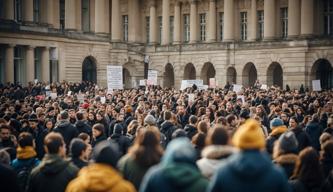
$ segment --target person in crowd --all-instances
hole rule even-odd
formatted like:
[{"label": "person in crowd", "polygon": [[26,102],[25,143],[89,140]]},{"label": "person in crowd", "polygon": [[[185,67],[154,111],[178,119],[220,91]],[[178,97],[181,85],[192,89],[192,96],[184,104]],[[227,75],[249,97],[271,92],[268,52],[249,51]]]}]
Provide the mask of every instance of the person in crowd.
[{"label": "person in crowd", "polygon": [[314,114],[312,117],[312,119],[309,124],[308,123],[304,130],[308,135],[309,136],[312,143],[312,145],[315,149],[319,151],[320,149],[320,147],[319,138],[323,131],[323,127],[321,126],[319,122],[319,118],[317,114]]},{"label": "person in crowd", "polygon": [[324,190],[325,186],[324,174],[322,169],[320,165],[319,156],[316,150],[312,147],[308,147],[304,149],[299,153],[299,162],[296,167],[290,181],[290,184],[294,192],[313,191],[331,191],[331,189],[329,190]]},{"label": "person in crowd", "polygon": [[35,144],[33,138],[31,134],[27,132],[21,132],[18,138],[17,157],[17,158],[12,161],[11,165],[17,174],[17,177],[18,181],[21,191],[25,191],[28,184],[28,179],[31,172],[33,168],[37,166],[40,162],[37,157],[37,154],[35,150]]},{"label": "person in crowd", "polygon": [[93,163],[86,167],[82,168],[78,174],[78,177],[71,181],[66,188],[66,192],[106,192],[113,191],[132,192],[136,191],[133,185],[129,182],[123,179],[119,172],[116,169],[117,164],[119,157],[119,153],[116,144],[112,143],[108,141],[103,141],[98,143],[93,152]]},{"label": "person in crowd", "polygon": [[279,141],[276,141],[274,145],[273,156],[273,162],[278,165],[282,167],[288,179],[292,176],[292,175],[298,159],[297,153],[298,155],[298,142],[294,133],[290,131],[286,131],[288,132],[283,133],[278,140]]},{"label": "person in crowd", "polygon": [[327,178],[330,172],[332,171],[333,167],[333,140],[329,140],[325,142],[324,142],[322,146],[322,148],[320,160],[321,165],[322,169],[324,172],[324,178]]},{"label": "person in crowd", "polygon": [[21,192],[18,181],[16,173],[9,165],[10,161],[10,156],[5,150],[1,149],[0,152],[0,191],[9,192]]},{"label": "person in crowd", "polygon": [[[289,130],[291,130],[295,135],[298,142],[298,151],[300,151],[309,146],[312,146],[312,142],[308,134],[299,126],[296,118],[295,117],[291,117],[290,119],[289,126]],[[319,138],[318,139],[319,141]]]},{"label": "person in crowd", "polygon": [[83,140],[78,138],[74,138],[71,142],[70,145],[69,150],[70,148],[70,153],[69,153],[71,158],[70,159],[71,162],[80,169],[88,165],[88,161],[90,156],[90,151],[92,151],[88,149],[88,144],[83,141]]},{"label": "person in crowd", "polygon": [[96,124],[96,120],[95,113],[92,111],[91,110],[88,114],[88,121],[87,122],[90,127],[94,126],[95,122]]},{"label": "person in crowd", "polygon": [[203,150],[201,155],[202,157],[201,159],[197,161],[197,165],[204,176],[210,179],[222,161],[226,159],[228,157],[235,152],[234,148],[228,145],[229,143],[229,136],[226,130],[221,126],[218,126],[214,128],[209,130],[205,142],[205,146],[206,146]]},{"label": "person in crowd", "polygon": [[77,112],[76,115],[77,122],[76,120],[75,125],[76,130],[77,128],[78,134],[82,133],[86,133],[91,136],[92,136],[92,129],[90,125],[89,127],[89,124],[85,121],[83,112]]},{"label": "person in crowd", "polygon": [[158,128],[154,127],[148,127],[139,132],[137,137],[136,137],[134,145],[130,148],[128,153],[122,157],[118,163],[118,167],[125,179],[133,183],[136,189],[139,190],[142,180],[148,169],[159,162],[163,154],[163,149],[160,144],[160,136]]},{"label": "person in crowd", "polygon": [[196,165],[196,153],[193,147],[187,138],[178,138],[171,141],[167,147],[167,148],[161,162],[150,169],[144,177],[140,187],[140,191],[142,192],[161,191],[159,192],[170,191],[205,191],[208,185],[208,181],[200,172],[200,171]]},{"label": "person in crowd", "polygon": [[189,118],[189,124],[185,125],[184,129],[188,138],[191,140],[193,136],[197,133],[197,126],[196,128],[198,120],[197,116],[193,115],[192,114]]},{"label": "person in crowd", "polygon": [[11,129],[8,125],[4,124],[3,124],[1,125],[0,126],[0,149],[2,149],[6,148],[6,150],[9,154],[11,159],[15,159],[16,155],[16,152],[17,140],[15,136],[11,134]]},{"label": "person in crowd", "polygon": [[284,124],[282,120],[278,118],[273,118],[275,119],[271,120],[270,125],[272,131],[271,132],[267,138],[266,141],[266,149],[269,154],[271,154],[273,153],[273,149],[275,141],[277,141],[281,135],[287,131],[287,127]]},{"label": "person in crowd", "polygon": [[99,123],[95,124],[92,128],[92,137],[93,135],[92,142],[92,147],[93,147],[100,142],[107,139],[107,138],[104,133],[104,125]]},{"label": "person in crowd", "polygon": [[125,155],[127,152],[127,151],[131,144],[131,140],[127,137],[122,134],[123,129],[122,124],[118,124],[117,122],[114,127],[113,133],[109,138],[109,140],[118,144],[121,155]]},{"label": "person in crowd", "polygon": [[331,134],[333,137],[333,118],[328,118],[327,123],[327,127],[326,130],[325,128],[323,132]]},{"label": "person in crowd", "polygon": [[320,137],[319,140],[321,147],[322,150],[323,148],[323,146],[325,142],[333,139],[333,136],[328,133],[324,132]]},{"label": "person in crowd", "polygon": [[174,124],[171,119],[172,119],[172,112],[170,111],[164,111],[164,121],[161,125],[161,130],[160,128],[161,133],[162,133],[166,136],[167,142],[168,143],[170,142],[172,137],[172,133],[176,130],[176,128]]},{"label": "person in crowd", "polygon": [[67,148],[69,147],[70,143],[70,142],[73,138],[77,137],[78,133],[77,129],[69,122],[69,116],[67,111],[62,111],[59,116],[59,122],[57,126],[55,127],[53,131],[61,134],[63,138]]},{"label": "person in crowd", "polygon": [[256,120],[248,120],[237,130],[232,139],[234,146],[238,148],[240,151],[231,156],[219,167],[210,184],[207,191],[217,192],[218,191],[248,191],[249,189],[252,191],[268,191],[277,192],[290,191],[287,178],[281,169],[273,164],[268,155],[262,152],[265,148],[265,140],[263,135],[262,135],[260,126]]},{"label": "person in crowd", "polygon": [[134,119],[129,123],[126,136],[127,137],[130,139],[131,143],[133,143],[136,137],[136,130],[137,130],[139,126],[139,122],[136,120]]},{"label": "person in crowd", "polygon": [[66,188],[69,182],[76,177],[78,170],[76,166],[69,162],[64,159],[66,155],[66,145],[63,138],[61,134],[52,132],[48,134],[45,138],[44,142],[46,154],[40,164],[32,170],[29,180],[28,187],[28,192],[43,192],[47,191],[50,192],[54,192],[65,191]]}]

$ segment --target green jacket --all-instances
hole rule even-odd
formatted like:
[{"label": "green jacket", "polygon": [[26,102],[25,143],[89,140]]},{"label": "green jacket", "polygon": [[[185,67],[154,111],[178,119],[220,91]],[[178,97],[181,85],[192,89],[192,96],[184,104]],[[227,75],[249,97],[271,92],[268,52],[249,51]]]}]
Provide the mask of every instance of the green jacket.
[{"label": "green jacket", "polygon": [[122,174],[124,178],[125,179],[133,183],[136,189],[138,190],[140,187],[141,182],[143,178],[147,171],[150,167],[145,167],[138,164],[131,155],[127,154],[121,158],[118,163],[118,168],[119,170]]},{"label": "green jacket", "polygon": [[75,178],[79,170],[76,166],[57,155],[53,154],[46,154],[40,164],[32,170],[29,181],[28,192],[60,192],[65,191],[67,185],[71,180]]}]

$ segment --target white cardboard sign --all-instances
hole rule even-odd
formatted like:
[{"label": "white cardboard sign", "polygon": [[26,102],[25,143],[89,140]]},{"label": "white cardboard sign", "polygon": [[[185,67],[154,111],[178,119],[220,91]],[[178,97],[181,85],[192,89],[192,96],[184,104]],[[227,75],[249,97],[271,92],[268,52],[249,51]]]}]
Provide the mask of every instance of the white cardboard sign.
[{"label": "white cardboard sign", "polygon": [[121,89],[123,89],[123,70],[122,66],[108,65],[107,68],[107,78],[108,90]]}]

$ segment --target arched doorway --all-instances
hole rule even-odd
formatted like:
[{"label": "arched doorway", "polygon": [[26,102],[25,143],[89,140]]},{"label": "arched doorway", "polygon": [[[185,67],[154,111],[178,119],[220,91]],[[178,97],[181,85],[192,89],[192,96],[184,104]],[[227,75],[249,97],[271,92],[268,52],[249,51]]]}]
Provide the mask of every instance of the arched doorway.
[{"label": "arched doorway", "polygon": [[130,73],[128,69],[124,67],[123,70],[123,81],[124,89],[128,89],[132,88],[131,81],[131,77]]},{"label": "arched doorway", "polygon": [[237,73],[234,67],[229,67],[227,70],[227,77],[226,82],[229,82],[229,84],[234,84],[236,83],[236,79]]},{"label": "arched doorway", "polygon": [[174,69],[173,67],[169,62],[165,67],[164,77],[163,82],[164,80],[163,85],[165,88],[169,88],[174,87]]},{"label": "arched doorway", "polygon": [[243,70],[243,86],[253,86],[255,83],[257,79],[257,71],[255,65],[252,63],[250,62],[246,64]]},{"label": "arched doorway", "polygon": [[268,68],[267,73],[267,85],[269,86],[273,85],[276,86],[280,86],[278,87],[283,88],[283,72],[282,68],[280,64],[276,62],[272,62]]},{"label": "arched doorway", "polygon": [[184,71],[184,77],[183,75],[184,80],[195,80],[196,78],[196,70],[193,64],[191,63],[189,63],[185,66]]},{"label": "arched doorway", "polygon": [[206,85],[210,84],[209,83],[209,79],[211,78],[214,78],[216,74],[215,68],[214,67],[212,63],[205,63],[203,67],[202,66],[201,75],[201,79],[203,80],[203,84]]},{"label": "arched doorway", "polygon": [[[314,64],[312,68],[311,75],[312,76],[311,80],[320,79],[322,89],[329,89],[333,88],[333,69],[330,62],[328,60],[324,59],[318,59]],[[311,85],[311,82],[310,83]]]},{"label": "arched doorway", "polygon": [[96,61],[93,57],[89,56],[84,59],[82,66],[82,81],[87,81],[95,83],[97,82],[96,65]]}]

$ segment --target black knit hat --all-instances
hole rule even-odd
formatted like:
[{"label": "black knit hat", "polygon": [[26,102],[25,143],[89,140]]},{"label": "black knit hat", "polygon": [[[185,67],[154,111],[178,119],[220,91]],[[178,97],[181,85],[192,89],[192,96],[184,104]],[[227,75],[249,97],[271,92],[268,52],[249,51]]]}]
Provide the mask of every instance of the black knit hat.
[{"label": "black knit hat", "polygon": [[280,136],[279,141],[279,148],[285,153],[297,153],[298,151],[298,142],[296,137],[294,133],[290,131],[287,131]]},{"label": "black knit hat", "polygon": [[95,163],[102,163],[110,165],[115,168],[116,168],[120,155],[119,151],[118,146],[117,144],[110,141],[104,140],[106,141],[102,141],[95,146],[93,153],[93,159]]}]

